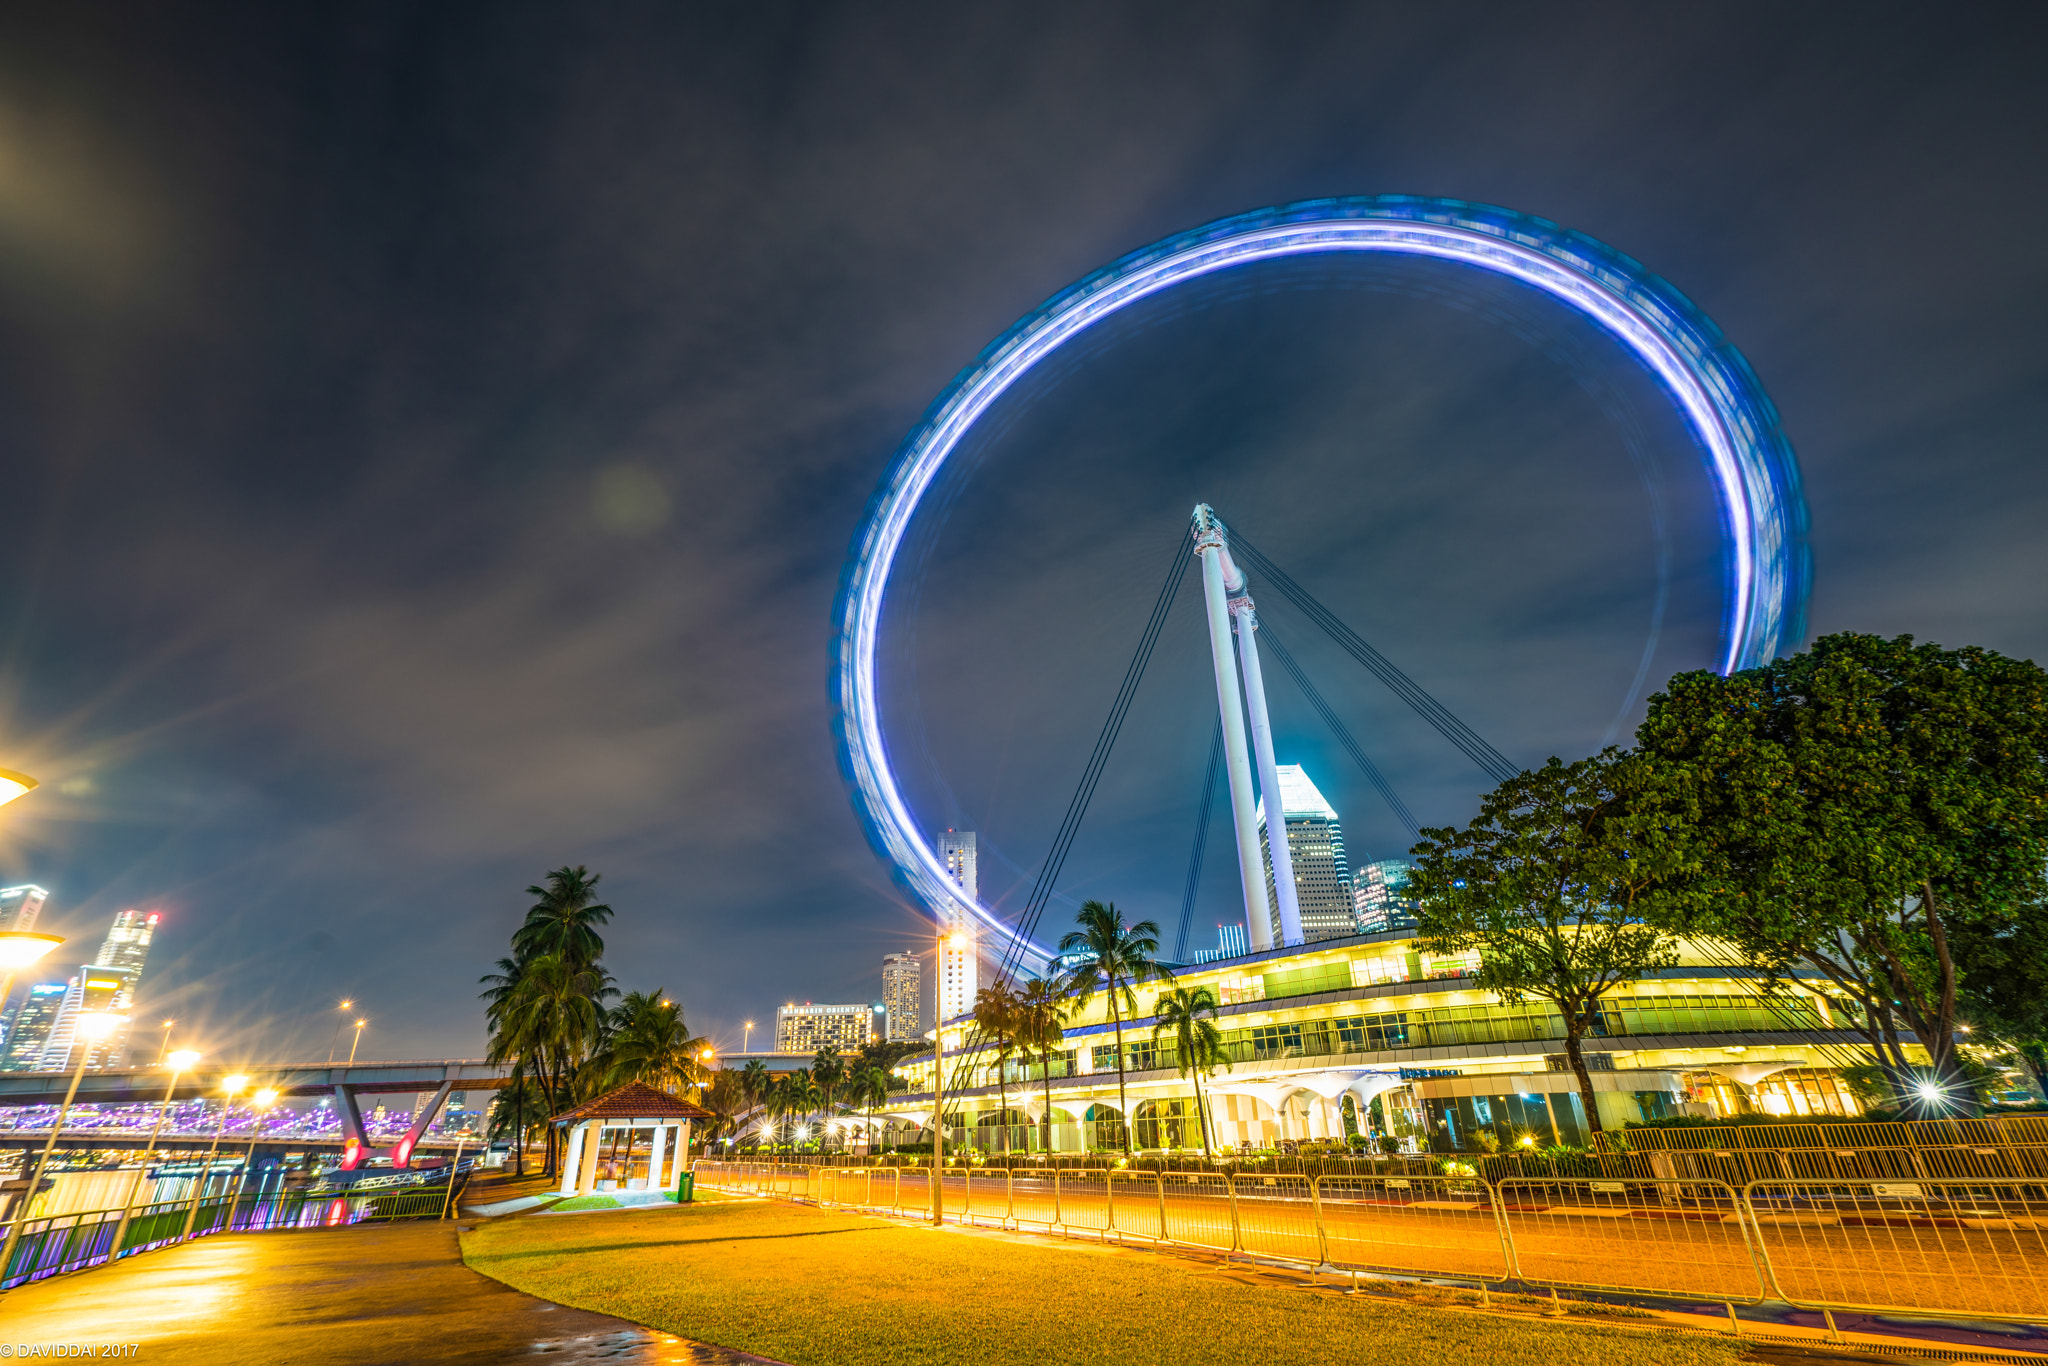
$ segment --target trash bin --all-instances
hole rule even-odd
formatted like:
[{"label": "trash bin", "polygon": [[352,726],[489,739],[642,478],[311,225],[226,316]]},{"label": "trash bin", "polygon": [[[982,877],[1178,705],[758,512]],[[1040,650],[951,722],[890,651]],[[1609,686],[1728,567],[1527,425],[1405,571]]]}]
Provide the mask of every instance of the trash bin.
[{"label": "trash bin", "polygon": [[694,1172],[684,1171],[679,1175],[677,1189],[677,1203],[687,1203],[693,1200]]}]

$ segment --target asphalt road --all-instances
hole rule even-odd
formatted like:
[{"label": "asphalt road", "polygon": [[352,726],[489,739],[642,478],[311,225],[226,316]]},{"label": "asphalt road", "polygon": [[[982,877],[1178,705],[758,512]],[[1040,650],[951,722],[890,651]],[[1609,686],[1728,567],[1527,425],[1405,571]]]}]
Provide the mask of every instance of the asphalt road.
[{"label": "asphalt road", "polygon": [[[1776,1274],[1776,1290],[1762,1280],[1756,1253],[1733,1216],[1700,1208],[1645,1206],[1617,1201],[1602,1206],[1509,1205],[1507,1220],[1522,1279],[1673,1296],[1746,1300],[1777,1298],[1952,1313],[2022,1315],[2048,1322],[2048,1220],[1998,1210],[1954,1211],[1955,1217],[1930,1219],[1902,1211],[1844,1211],[1836,1223],[1797,1213],[1762,1225],[1761,1249]],[[1024,1225],[1102,1230],[1111,1226],[1128,1235],[1231,1248],[1232,1203],[1221,1181],[1119,1179],[1106,1198],[1100,1181],[1061,1180],[1057,1201],[1050,1181],[1019,1179],[1007,1192],[1000,1177],[945,1181],[947,1214],[993,1220],[1007,1214]],[[1485,1205],[1419,1187],[1414,1198],[1384,1192],[1372,1200],[1323,1198],[1320,1205],[1328,1262],[1371,1269],[1499,1279],[1507,1275],[1506,1255],[1496,1219]],[[1243,1251],[1299,1261],[1324,1261],[1306,1181],[1280,1177],[1271,1189],[1240,1185],[1235,1214]],[[905,1209],[929,1209],[924,1176],[907,1173],[900,1199]],[[861,1178],[847,1173],[824,1198],[853,1201]],[[886,1181],[877,1181],[875,1198],[887,1202]]]},{"label": "asphalt road", "polygon": [[125,1259],[119,1263],[20,1287],[0,1297],[0,1338],[20,1356],[25,1345],[119,1344],[124,1358],[165,1366],[384,1366],[491,1366],[541,1352],[553,1366],[637,1366],[657,1362],[723,1366],[760,1360],[689,1343],[617,1318],[549,1304],[470,1271],[461,1262],[453,1222],[418,1222],[374,1227],[216,1235]]}]

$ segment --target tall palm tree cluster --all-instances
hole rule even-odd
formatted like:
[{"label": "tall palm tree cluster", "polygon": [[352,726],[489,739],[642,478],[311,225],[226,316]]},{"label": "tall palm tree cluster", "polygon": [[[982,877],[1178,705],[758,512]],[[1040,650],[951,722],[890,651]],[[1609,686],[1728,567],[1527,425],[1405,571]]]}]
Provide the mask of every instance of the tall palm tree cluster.
[{"label": "tall palm tree cluster", "polygon": [[738,1073],[720,1075],[721,1084],[730,1075],[731,1100],[736,1103],[735,1118],[755,1110],[765,1122],[766,1132],[780,1142],[799,1142],[815,1133],[822,1148],[830,1118],[839,1115],[865,1113],[869,1135],[876,1133],[877,1110],[886,1104],[891,1091],[904,1085],[899,1078],[892,1084],[891,1058],[872,1050],[849,1057],[830,1047],[818,1050],[810,1067],[776,1076],[757,1058]]},{"label": "tall palm tree cluster", "polygon": [[[1114,904],[1091,900],[1080,907],[1075,928],[1058,945],[1064,971],[1014,986],[1004,977],[977,992],[972,1017],[986,1047],[981,1057],[993,1052],[1002,1120],[998,1140],[1003,1151],[1009,1151],[1008,1064],[1013,1057],[1037,1062],[1045,1088],[1041,1146],[1050,1150],[1052,1052],[1062,1046],[1068,1009],[1086,1009],[1100,993],[1106,1000],[1114,1032],[1120,1119],[1113,1124],[1110,1137],[1129,1155],[1133,1144],[1126,1087],[1127,1054],[1123,1031],[1139,1010],[1135,988],[1150,982],[1171,984],[1173,971],[1157,959],[1159,930],[1155,921],[1126,922]],[[1201,1078],[1228,1066],[1220,1031],[1214,1021],[1219,1004],[1208,987],[1176,987],[1161,993],[1153,1008],[1153,1041],[1171,1034],[1181,1076],[1194,1075],[1203,1149],[1210,1150],[1209,1122],[1201,1091]]]},{"label": "tall palm tree cluster", "polygon": [[492,1112],[492,1138],[511,1138],[518,1174],[525,1172],[525,1150],[536,1126],[545,1130],[544,1173],[555,1176],[560,1155],[549,1117],[616,1086],[637,1080],[673,1093],[703,1083],[705,1040],[689,1034],[682,1007],[659,991],[621,993],[603,962],[604,942],[599,931],[613,917],[613,909],[597,900],[598,875],[580,865],[559,867],[527,891],[535,900],[511,938],[511,952],[481,979],[490,1039],[489,1060],[512,1065],[511,1082],[498,1093]]}]

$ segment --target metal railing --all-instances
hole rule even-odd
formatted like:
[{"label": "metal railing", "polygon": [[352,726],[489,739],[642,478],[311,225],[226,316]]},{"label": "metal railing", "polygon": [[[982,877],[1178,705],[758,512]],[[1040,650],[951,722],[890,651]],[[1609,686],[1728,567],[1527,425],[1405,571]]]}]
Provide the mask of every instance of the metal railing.
[{"label": "metal railing", "polygon": [[[308,1191],[222,1192],[201,1196],[195,1213],[189,1197],[135,1206],[121,1231],[121,1208],[27,1217],[10,1264],[0,1271],[0,1290],[183,1241],[188,1214],[192,1215],[191,1238],[214,1233],[338,1227],[374,1222],[438,1218],[451,1211],[472,1168],[466,1158],[456,1174],[453,1193],[447,1182],[335,1192]],[[0,1221],[0,1240],[7,1236],[8,1224]],[[111,1245],[118,1230],[121,1240],[118,1250]]]},{"label": "metal railing", "polygon": [[[1326,1175],[977,1168],[947,1169],[941,1177],[947,1221],[1199,1248],[1329,1270],[1718,1302],[1731,1306],[1777,1299],[1802,1308],[2048,1323],[2048,1179],[1757,1179],[1738,1184],[1710,1177],[1482,1177],[1474,1175]],[[811,1167],[705,1159],[695,1165],[700,1185],[914,1218],[931,1217],[931,1168]]]}]

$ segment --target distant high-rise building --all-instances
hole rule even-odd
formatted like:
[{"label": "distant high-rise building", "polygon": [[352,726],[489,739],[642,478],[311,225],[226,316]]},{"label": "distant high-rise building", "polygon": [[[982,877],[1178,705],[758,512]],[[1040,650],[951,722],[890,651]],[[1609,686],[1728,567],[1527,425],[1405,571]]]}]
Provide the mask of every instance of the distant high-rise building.
[{"label": "distant high-rise building", "polygon": [[[1284,829],[1293,870],[1304,941],[1351,936],[1357,932],[1354,898],[1339,817],[1299,765],[1284,764],[1276,766]],[[1262,794],[1257,813],[1275,945],[1281,942],[1267,822],[1267,794]]]},{"label": "distant high-rise building", "polygon": [[26,997],[15,1011],[9,1025],[5,1051],[0,1056],[0,1071],[31,1071],[38,1067],[42,1051],[67,992],[67,984],[63,982],[47,982],[30,986]]},{"label": "distant high-rise building", "polygon": [[1365,864],[1357,873],[1354,884],[1354,899],[1358,931],[1367,934],[1415,927],[1414,902],[1405,892],[1412,861],[1406,858],[1396,857]]},{"label": "distant high-rise building", "polygon": [[886,1017],[885,1032],[890,1042],[916,1039],[921,1032],[922,1002],[922,962],[915,954],[886,955],[882,966],[883,1001]]},{"label": "distant high-rise building", "polygon": [[884,1012],[882,1006],[869,1004],[847,1005],[805,1003],[788,1005],[777,1010],[776,1031],[776,1051],[787,1053],[811,1053],[829,1046],[844,1052],[858,1051],[874,1039],[876,1017]]},{"label": "distant high-rise building", "polygon": [[94,961],[84,966],[72,981],[42,1049],[40,1067],[49,1071],[77,1064],[71,1056],[78,1014],[84,1013],[109,1013],[121,1018],[112,1034],[92,1044],[86,1062],[87,1069],[117,1067],[124,1064],[137,986],[160,915],[131,910],[119,912]]},{"label": "distant high-rise building", "polygon": [[[946,931],[939,955],[937,998],[937,1017],[940,1022],[970,1013],[977,992],[979,959],[977,920],[963,909],[949,915],[943,927]],[[947,830],[938,836],[937,851],[940,861],[971,904],[978,904],[978,853],[976,832]]]},{"label": "distant high-rise building", "polygon": [[50,893],[35,884],[0,888],[0,932],[31,932]]},{"label": "distant high-rise building", "polygon": [[1203,963],[1244,956],[1248,951],[1245,925],[1232,923],[1218,925],[1218,945],[1217,949],[1197,951],[1194,957],[1196,963]]}]

